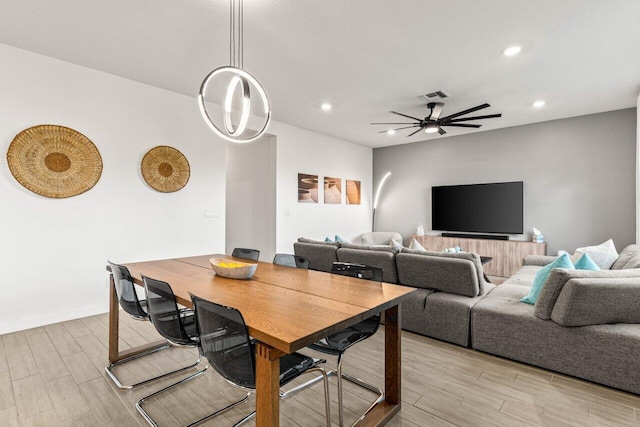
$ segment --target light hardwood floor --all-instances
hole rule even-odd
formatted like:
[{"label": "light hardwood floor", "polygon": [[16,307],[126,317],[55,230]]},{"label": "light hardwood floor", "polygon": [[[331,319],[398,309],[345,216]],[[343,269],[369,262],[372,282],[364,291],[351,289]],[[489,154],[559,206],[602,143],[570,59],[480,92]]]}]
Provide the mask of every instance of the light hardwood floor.
[{"label": "light hardwood floor", "polygon": [[[640,397],[406,332],[403,336],[403,408],[388,426],[542,425],[551,426],[640,425]],[[5,335],[0,338],[0,426],[147,426],[134,407],[137,399],[187,375],[180,375],[130,391],[119,390],[105,377],[104,368],[107,362],[107,318],[105,314]],[[229,385],[210,369],[205,375],[147,404],[148,411],[164,426],[182,425],[243,395],[241,391]],[[351,349],[345,359],[345,370],[375,384],[383,385],[383,330],[375,336]],[[286,426],[323,426],[324,413],[321,384],[281,403],[281,425]],[[179,363],[186,364],[197,357],[196,351],[172,348],[120,367],[117,372],[124,381],[134,381],[174,368]],[[125,348],[157,339],[157,334],[148,322],[137,322],[121,314],[121,347]],[[351,421],[368,406],[370,394],[346,382],[345,398],[346,420]],[[253,409],[254,400],[209,421],[206,425],[230,425]],[[332,422],[337,425],[336,386],[332,378]]]}]

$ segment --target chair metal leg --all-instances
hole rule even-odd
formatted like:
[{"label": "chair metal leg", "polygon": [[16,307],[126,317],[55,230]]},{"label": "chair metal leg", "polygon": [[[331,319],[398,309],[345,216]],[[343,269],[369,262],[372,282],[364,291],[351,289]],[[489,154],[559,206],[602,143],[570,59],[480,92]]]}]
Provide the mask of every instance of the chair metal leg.
[{"label": "chair metal leg", "polygon": [[368,407],[352,425],[353,426],[365,417],[373,408],[376,404],[384,400],[384,391],[381,389],[362,380],[347,374],[342,373],[342,369],[343,353],[338,356],[337,374],[339,419],[340,427],[344,427],[343,410],[343,400],[342,395],[343,387],[342,380],[344,379],[352,383],[368,390],[374,393],[379,394],[375,401]]},{"label": "chair metal leg", "polygon": [[[326,421],[327,427],[331,427],[329,385],[328,378],[331,373],[320,367],[316,367],[308,370],[304,373],[309,373],[313,371],[318,371],[322,374],[316,377],[311,380],[297,386],[285,392],[280,391],[279,393],[280,399],[284,400],[297,394],[311,385],[315,384],[322,379],[324,382],[325,410],[326,414]],[[247,422],[255,417],[255,410],[234,424],[234,427],[237,427]]]},{"label": "chair metal leg", "polygon": [[169,348],[171,344],[167,343],[167,345],[162,347],[151,350],[147,352],[140,353],[131,357],[117,361],[106,366],[105,370],[107,374],[119,389],[131,389],[150,382],[190,369],[198,365],[203,357],[199,356],[196,362],[192,364],[158,376],[129,385],[123,385],[112,370],[113,368],[141,357]]},{"label": "chair metal leg", "polygon": [[[192,375],[159,390],[151,394],[140,399],[136,404],[136,409],[152,427],[157,427],[156,423],[144,409],[142,406],[144,402],[158,395],[179,385],[183,384],[196,378],[203,374],[211,366],[208,364],[201,370]],[[187,425],[187,427],[191,427],[199,424],[247,401],[251,393],[247,393],[245,397],[199,419]]]},{"label": "chair metal leg", "polygon": [[344,426],[343,401],[342,366],[343,353],[338,354],[337,371],[337,377],[338,399],[339,421],[339,426],[342,427]]}]

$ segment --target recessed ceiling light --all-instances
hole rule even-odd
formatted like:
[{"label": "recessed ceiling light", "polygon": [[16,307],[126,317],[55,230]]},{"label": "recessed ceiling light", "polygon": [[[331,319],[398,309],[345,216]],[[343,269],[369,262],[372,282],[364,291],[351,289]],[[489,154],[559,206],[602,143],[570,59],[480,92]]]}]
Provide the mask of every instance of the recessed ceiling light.
[{"label": "recessed ceiling light", "polygon": [[514,56],[521,52],[521,46],[512,46],[505,48],[502,52],[502,54],[509,57]]},{"label": "recessed ceiling light", "polygon": [[543,100],[538,100],[534,102],[533,102],[532,106],[536,108],[540,108],[544,106],[545,106],[546,102]]},{"label": "recessed ceiling light", "polygon": [[332,105],[328,103],[324,103],[321,105],[321,109],[325,111],[328,111],[332,109]]},{"label": "recessed ceiling light", "polygon": [[397,132],[395,130],[391,129],[387,131],[387,134],[389,135],[393,135]]}]

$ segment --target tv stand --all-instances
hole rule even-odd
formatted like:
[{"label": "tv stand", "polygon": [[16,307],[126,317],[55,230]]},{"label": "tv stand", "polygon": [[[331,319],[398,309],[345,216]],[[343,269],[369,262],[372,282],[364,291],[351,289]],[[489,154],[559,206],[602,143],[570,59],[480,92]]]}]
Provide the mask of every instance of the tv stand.
[{"label": "tv stand", "polygon": [[499,235],[477,234],[453,233],[443,232],[441,237],[460,238],[473,239],[496,240],[509,240],[509,235]]},{"label": "tv stand", "polygon": [[413,236],[425,249],[435,251],[441,251],[444,249],[459,246],[463,251],[475,253],[485,257],[492,257],[493,261],[483,266],[484,272],[488,275],[503,277],[509,277],[514,274],[521,268],[523,258],[527,255],[546,255],[547,246],[546,243],[535,243],[528,241],[506,240],[495,240],[494,235],[491,240],[475,237],[471,238],[455,237],[446,237],[444,232],[442,236],[432,235],[419,236],[415,235]]}]

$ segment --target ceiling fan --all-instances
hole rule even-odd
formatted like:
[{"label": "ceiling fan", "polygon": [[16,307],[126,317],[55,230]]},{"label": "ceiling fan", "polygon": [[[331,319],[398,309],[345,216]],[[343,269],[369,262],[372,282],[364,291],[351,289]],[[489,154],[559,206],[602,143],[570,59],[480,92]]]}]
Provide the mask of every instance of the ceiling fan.
[{"label": "ceiling fan", "polygon": [[[468,121],[501,117],[501,114],[495,114],[462,118],[457,118],[459,117],[491,106],[487,103],[450,115],[442,118],[439,118],[445,103],[437,102],[431,102],[426,105],[430,110],[429,115],[422,119],[414,117],[394,111],[390,111],[391,113],[414,120],[416,121],[412,123],[370,123],[373,125],[409,125],[409,126],[392,129],[394,132],[405,129],[418,128],[418,129],[406,136],[409,137],[423,130],[427,133],[433,133],[437,132],[441,135],[445,134],[444,126],[472,128],[478,128],[482,125],[476,124],[459,123]],[[377,133],[389,133],[388,129]]]}]

